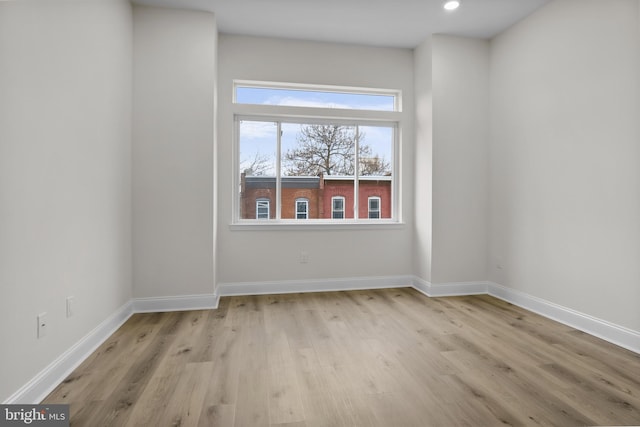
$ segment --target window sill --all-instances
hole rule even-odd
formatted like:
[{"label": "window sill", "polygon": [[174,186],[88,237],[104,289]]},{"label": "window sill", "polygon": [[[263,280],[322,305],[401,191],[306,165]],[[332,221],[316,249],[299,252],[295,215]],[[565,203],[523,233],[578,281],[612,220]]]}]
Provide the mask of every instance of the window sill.
[{"label": "window sill", "polygon": [[303,231],[318,230],[322,231],[331,230],[368,230],[373,229],[377,230],[384,229],[401,229],[406,225],[402,222],[379,220],[368,221],[364,220],[360,221],[351,221],[347,220],[341,221],[311,221],[307,220],[289,221],[272,221],[246,221],[229,224],[230,231],[264,231],[281,230],[294,231],[298,230]]}]

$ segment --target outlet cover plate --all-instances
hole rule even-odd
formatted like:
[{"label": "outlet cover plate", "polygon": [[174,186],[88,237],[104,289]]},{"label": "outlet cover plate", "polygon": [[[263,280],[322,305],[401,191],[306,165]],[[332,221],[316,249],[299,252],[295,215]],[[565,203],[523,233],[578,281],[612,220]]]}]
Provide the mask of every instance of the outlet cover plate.
[{"label": "outlet cover plate", "polygon": [[38,338],[42,338],[46,336],[47,334],[48,325],[47,320],[47,314],[45,311],[44,313],[40,313],[37,317],[37,336]]}]

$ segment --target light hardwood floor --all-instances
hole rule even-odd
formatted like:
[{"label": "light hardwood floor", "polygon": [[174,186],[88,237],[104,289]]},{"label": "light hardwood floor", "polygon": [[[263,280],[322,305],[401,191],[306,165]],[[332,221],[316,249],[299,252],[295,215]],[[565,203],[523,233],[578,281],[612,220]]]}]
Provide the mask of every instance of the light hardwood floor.
[{"label": "light hardwood floor", "polygon": [[640,356],[487,295],[430,299],[409,288],[399,289],[221,298],[218,310],[133,315],[123,326],[46,398],[46,403],[71,403],[71,425],[86,426],[451,426],[542,425],[565,426],[600,425],[640,425]]}]

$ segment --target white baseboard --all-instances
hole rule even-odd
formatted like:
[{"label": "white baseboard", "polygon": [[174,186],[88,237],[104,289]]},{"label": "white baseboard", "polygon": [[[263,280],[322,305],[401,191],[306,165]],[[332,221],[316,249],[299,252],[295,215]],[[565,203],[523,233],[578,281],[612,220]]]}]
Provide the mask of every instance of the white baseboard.
[{"label": "white baseboard", "polygon": [[218,307],[219,296],[214,293],[211,294],[189,295],[162,297],[138,298],[133,298],[133,310],[135,313],[156,312],[182,311],[193,310],[214,309]]},{"label": "white baseboard", "polygon": [[627,349],[636,353],[640,353],[640,332],[629,329],[548,301],[492,282],[470,282],[433,284],[417,277],[413,277],[413,286],[416,290],[430,297],[457,296],[479,294],[487,294],[582,331]]},{"label": "white baseboard", "polygon": [[8,398],[3,404],[31,404],[40,402],[92,353],[118,329],[133,313],[192,310],[217,308],[219,296],[213,294],[205,295],[191,295],[185,296],[132,299],[120,308],[89,333],[50,364],[27,383]]},{"label": "white baseboard", "polygon": [[430,297],[461,296],[465,295],[488,294],[595,336],[640,354],[640,333],[521,292],[488,281],[440,283],[433,284],[415,276],[384,276],[380,277],[363,277],[332,279],[249,282],[220,283],[215,294],[149,298],[140,298],[133,301],[134,312],[150,312],[175,311],[217,308],[220,296],[256,295],[307,292],[321,292],[372,289],[403,287],[411,287]]},{"label": "white baseboard", "polygon": [[133,299],[124,305],[7,399],[3,404],[12,404],[40,402],[134,313],[213,309],[217,308],[220,296],[275,294],[286,293],[339,291],[405,287],[411,287],[430,297],[457,296],[479,294],[488,294],[610,342],[640,354],[640,332],[634,331],[492,282],[469,282],[433,284],[414,276],[384,276],[382,277],[362,277],[338,279],[224,283],[219,285],[216,293],[211,294]]},{"label": "white baseboard", "polygon": [[218,287],[218,295],[223,296],[256,295],[290,293],[322,292],[386,288],[411,287],[413,282],[413,276],[384,276],[380,277],[361,277],[338,279],[302,280],[251,282],[221,283]]},{"label": "white baseboard", "polygon": [[26,384],[7,399],[3,404],[32,404],[36,402],[40,402],[52,391],[75,369],[105,341],[123,324],[127,321],[133,313],[133,305],[130,300],[80,340],[51,363]]},{"label": "white baseboard", "polygon": [[429,282],[422,279],[416,276],[415,275],[412,279],[412,287],[419,292],[429,297],[431,297],[431,285]]},{"label": "white baseboard", "polygon": [[488,294],[518,306],[592,335],[627,349],[636,353],[640,353],[640,332],[629,329],[545,300],[489,281],[488,288]]},{"label": "white baseboard", "polygon": [[412,284],[413,287],[420,292],[430,297],[459,296],[466,295],[487,294],[489,282],[457,282],[434,284],[428,282],[418,277],[413,277]]}]

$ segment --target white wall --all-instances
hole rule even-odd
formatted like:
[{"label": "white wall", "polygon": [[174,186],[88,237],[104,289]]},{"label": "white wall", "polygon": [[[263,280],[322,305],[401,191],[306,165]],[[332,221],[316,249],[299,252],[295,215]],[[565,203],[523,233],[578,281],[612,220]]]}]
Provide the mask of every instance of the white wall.
[{"label": "white wall", "polygon": [[[249,282],[275,280],[293,280],[404,275],[412,273],[412,263],[413,185],[413,59],[411,50],[378,48],[274,39],[221,35],[219,49],[219,121],[217,174],[219,186],[218,233],[218,280],[222,283]],[[404,226],[392,229],[326,230],[285,230],[231,230],[229,226],[232,220],[232,155],[233,149],[232,134],[233,116],[231,106],[233,79],[239,79],[402,89],[404,99],[402,156],[405,160],[401,173],[404,196],[402,204]],[[299,264],[299,255],[302,248],[308,252],[310,262],[306,264]]]},{"label": "white wall", "polygon": [[434,35],[431,42],[432,60],[433,159],[432,186],[433,196],[431,283],[482,281],[487,279],[486,258],[488,239],[488,158],[489,136],[489,43],[483,40],[440,35]]},{"label": "white wall", "polygon": [[638,87],[640,83],[639,0],[564,0],[553,2],[493,40],[491,52],[491,209],[490,278],[498,283],[640,332],[640,119]]},{"label": "white wall", "polygon": [[[40,371],[128,301],[131,296],[131,49],[132,31],[131,8],[128,2],[111,0],[86,2],[60,1],[0,2],[0,344],[0,401],[4,401]],[[36,315],[48,312],[48,336],[36,339]],[[73,317],[65,318],[66,296],[76,296],[76,311]]]},{"label": "white wall", "polygon": [[415,232],[413,242],[413,255],[414,275],[427,282],[431,282],[432,240],[432,161],[433,127],[432,58],[431,37],[414,49],[414,79],[415,101],[415,139],[414,186]]},{"label": "white wall", "polygon": [[209,13],[136,6],[133,10],[134,24],[134,81],[133,172],[133,291],[135,297],[211,294],[214,289],[213,193],[214,189],[213,165],[214,99],[217,33],[214,15]]}]

